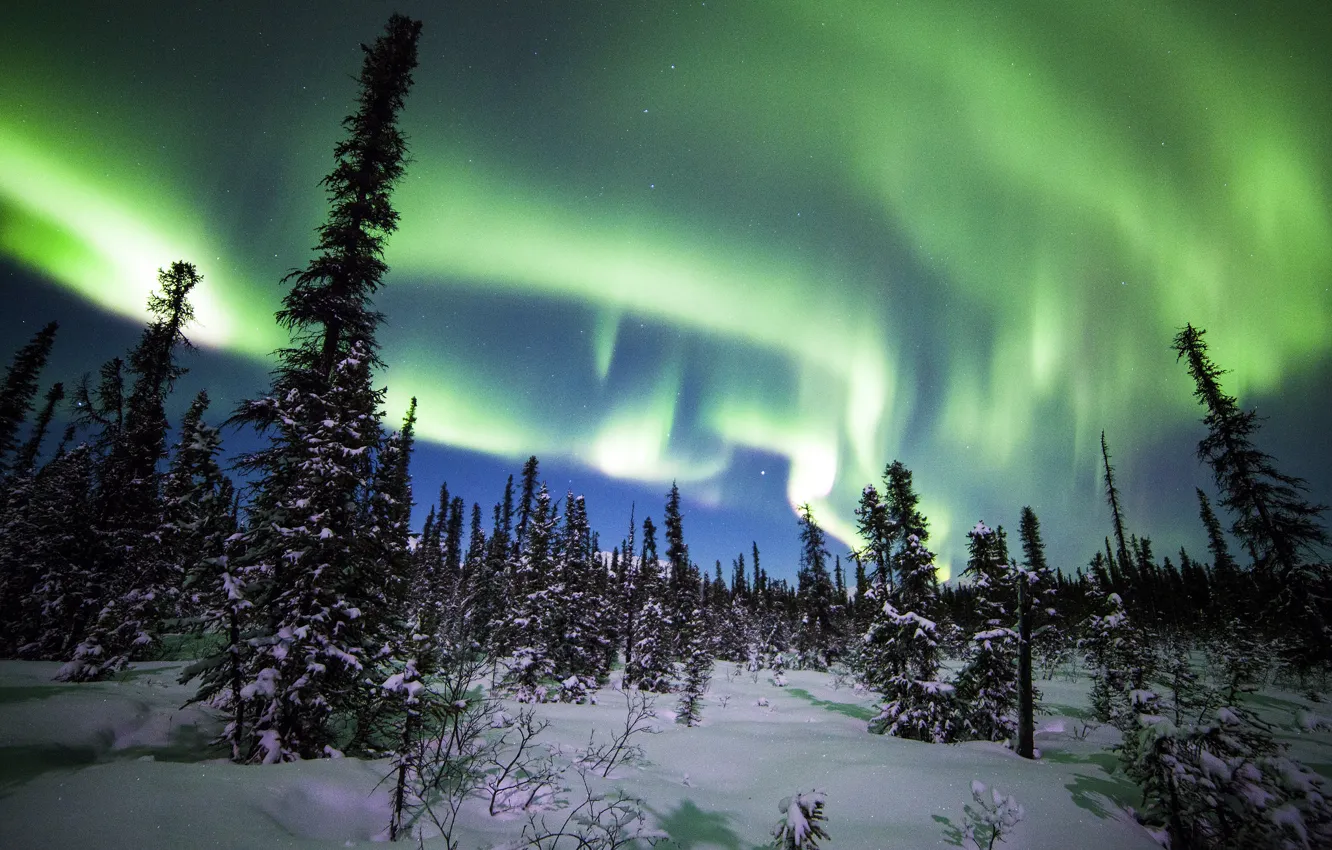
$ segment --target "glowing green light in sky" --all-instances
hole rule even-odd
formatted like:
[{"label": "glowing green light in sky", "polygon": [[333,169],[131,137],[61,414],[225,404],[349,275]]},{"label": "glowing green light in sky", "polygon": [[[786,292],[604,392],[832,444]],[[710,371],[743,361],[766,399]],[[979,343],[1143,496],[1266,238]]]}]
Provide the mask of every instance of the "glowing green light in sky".
[{"label": "glowing green light in sky", "polygon": [[[1180,3],[1074,5],[1043,0],[995,6],[795,0],[628,13],[600,5],[532,51],[474,69],[509,33],[465,60],[425,53],[407,112],[415,157],[396,197],[403,224],[388,248],[394,288],[412,283],[412,311],[392,314],[384,339],[393,410],[419,396],[424,438],[512,458],[531,452],[576,458],[607,475],[663,482],[676,478],[719,493],[738,451],[759,450],[788,458],[790,503],[810,502],[829,529],[850,540],[855,498],[894,456],[914,467],[945,562],[962,549],[947,529],[969,526],[979,505],[1029,503],[1068,510],[1077,529],[1095,525],[1094,438],[1104,428],[1126,446],[1153,428],[1142,411],[1181,424],[1196,416],[1186,387],[1161,377],[1173,364],[1167,341],[1186,320],[1207,327],[1240,392],[1276,391],[1291,374],[1328,354],[1332,329],[1332,206],[1325,65],[1292,6],[1289,30]],[[208,178],[147,184],[144,173],[182,174],[169,161],[227,139],[165,136],[176,148],[87,115],[76,146],[62,121],[40,122],[94,77],[56,65],[22,79],[63,81],[49,92],[0,92],[0,107],[26,106],[27,124],[0,122],[0,250],[112,312],[138,316],[157,268],[179,258],[197,260],[208,286],[197,293],[198,341],[261,357],[282,342],[270,322],[280,273],[302,262],[319,214],[314,180],[328,161],[323,131],[287,129],[309,185],[289,185],[291,164],[248,163],[250,182],[278,188],[233,199],[196,191]],[[477,327],[434,328],[455,304],[486,303],[570,312],[559,356],[520,352],[506,312]],[[345,69],[323,70],[299,84],[345,94]],[[264,98],[267,93],[185,86],[195,99]],[[267,138],[285,128],[259,122],[233,131]],[[133,158],[132,180],[107,164]],[[293,97],[281,79],[267,97]],[[172,110],[172,104],[141,101],[142,110]]]}]

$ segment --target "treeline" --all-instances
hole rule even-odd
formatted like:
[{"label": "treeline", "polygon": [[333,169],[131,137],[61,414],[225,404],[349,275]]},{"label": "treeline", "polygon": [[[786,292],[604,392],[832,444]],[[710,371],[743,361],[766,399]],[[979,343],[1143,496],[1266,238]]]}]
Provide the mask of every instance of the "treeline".
[{"label": "treeline", "polygon": [[[1222,521],[1202,489],[1196,493],[1209,553],[1158,558],[1150,538],[1129,531],[1104,434],[1102,452],[1110,531],[1082,569],[1058,570],[1047,562],[1037,514],[1021,508],[1013,553],[1003,526],[974,525],[962,581],[941,587],[911,471],[896,460],[863,489],[855,517],[862,546],[835,555],[809,506],[799,509],[800,559],[794,582],[769,577],[757,547],[707,571],[690,559],[677,487],[667,492],[659,526],[630,508],[624,535],[607,550],[591,530],[583,497],[549,492],[534,456],[504,484],[489,512],[443,485],[419,535],[411,532],[414,399],[397,432],[382,423],[373,296],[384,281],[386,240],[398,224],[391,191],[404,172],[407,148],[396,122],[412,83],[421,24],[397,15],[365,54],[357,103],[324,184],[330,207],[309,265],[290,274],[277,322],[290,333],[266,392],[241,404],[224,422],[256,429],[267,443],[238,460],[250,483],[238,489],[220,466],[221,436],[199,391],[168,448],[167,401],[182,376],[197,268],[181,261],[162,271],[139,343],[68,393],[73,422],[45,453],[66,389],[57,383],[39,397],[39,378],[58,332],[52,322],[14,356],[0,395],[0,655],[62,661],[59,679],[98,680],[161,652],[164,636],[193,634],[201,659],[184,673],[201,684],[196,697],[227,713],[224,739],[237,761],[270,762],[352,753],[406,752],[432,718],[451,717],[448,699],[427,711],[432,685],[462,670],[452,694],[463,701],[477,670],[518,701],[585,701],[621,666],[624,687],[677,695],[681,722],[697,723],[715,658],[772,673],[778,685],[787,666],[834,671],[880,696],[870,731],[938,743],[972,739],[1004,741],[1031,758],[1040,680],[1080,656],[1094,675],[1093,703],[1099,718],[1122,729],[1125,767],[1144,787],[1146,816],[1170,831],[1176,846],[1254,846],[1285,829],[1330,830],[1320,782],[1289,764],[1240,699],[1272,667],[1312,690],[1332,660],[1332,582],[1321,506],[1307,502],[1305,485],[1253,445],[1260,421],[1224,392],[1201,331],[1187,325],[1173,340],[1207,415],[1199,449],[1241,555],[1231,554]],[[1203,685],[1191,655],[1206,645],[1218,685]],[[1208,815],[1229,799],[1246,815],[1234,822]]]}]

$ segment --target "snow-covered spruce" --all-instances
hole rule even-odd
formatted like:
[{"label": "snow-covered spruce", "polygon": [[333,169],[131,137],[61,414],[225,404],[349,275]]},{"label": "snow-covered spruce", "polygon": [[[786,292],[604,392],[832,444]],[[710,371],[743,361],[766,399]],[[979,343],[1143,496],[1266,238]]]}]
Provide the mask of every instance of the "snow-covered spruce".
[{"label": "snow-covered spruce", "polygon": [[782,815],[774,829],[774,846],[780,850],[817,850],[820,841],[830,838],[823,827],[826,819],[824,814],[825,794],[817,790],[806,793],[799,793],[791,797],[783,798],[777,806]]},{"label": "snow-covered spruce", "polygon": [[1280,850],[1332,846],[1332,811],[1325,779],[1286,755],[1285,747],[1276,743],[1267,729],[1243,707],[1221,707],[1202,723],[1180,727],[1162,715],[1138,714],[1138,725],[1126,741],[1123,756],[1128,774],[1143,788],[1142,820],[1163,830],[1176,850],[1219,848],[1226,850]]},{"label": "snow-covered spruce", "polygon": [[688,654],[683,666],[683,679],[677,707],[677,722],[690,727],[698,725],[701,721],[703,697],[707,690],[711,679],[713,664],[711,652],[711,642],[697,625],[688,636],[686,645]]},{"label": "snow-covered spruce", "polygon": [[975,595],[975,605],[983,627],[971,636],[964,649],[964,664],[955,681],[958,702],[965,712],[963,720],[968,737],[993,741],[1012,741],[1017,731],[1016,713],[1018,700],[1017,665],[1017,634],[1010,626],[1015,615],[1016,595],[1016,576],[1009,563],[1004,535],[979,522],[969,533],[969,561],[964,575],[971,579]]},{"label": "snow-covered spruce", "polygon": [[925,614],[935,606],[937,587],[936,570],[932,553],[921,544],[919,537],[911,534],[899,559],[901,579],[896,598],[913,609],[901,611],[888,599],[876,613],[864,640],[865,677],[867,684],[879,693],[882,699],[881,713],[870,722],[869,731],[942,744],[955,740],[961,730],[953,686],[939,679],[940,667],[938,625]]},{"label": "snow-covered spruce", "polygon": [[336,367],[331,385],[323,397],[292,389],[279,399],[271,399],[283,425],[278,436],[289,463],[301,473],[260,493],[258,507],[240,544],[244,550],[243,573],[249,585],[266,589],[262,602],[274,627],[266,637],[253,640],[254,652],[247,658],[242,696],[254,723],[248,758],[265,763],[315,757],[333,750],[332,715],[348,705],[365,665],[366,624],[358,601],[383,592],[365,581],[376,574],[367,562],[374,555],[363,547],[368,516],[362,505],[348,496],[363,492],[370,478],[369,452],[379,441],[378,417],[373,413],[379,395],[369,387],[368,354],[357,345]]},{"label": "snow-covered spruce", "polygon": [[552,696],[551,687],[555,682],[555,664],[552,655],[556,637],[553,619],[557,609],[558,590],[555,580],[555,531],[558,518],[548,490],[543,483],[534,497],[533,508],[528,516],[520,552],[511,564],[507,583],[514,596],[514,603],[500,628],[505,643],[512,647],[512,658],[504,679],[505,688],[520,702],[541,702]]}]

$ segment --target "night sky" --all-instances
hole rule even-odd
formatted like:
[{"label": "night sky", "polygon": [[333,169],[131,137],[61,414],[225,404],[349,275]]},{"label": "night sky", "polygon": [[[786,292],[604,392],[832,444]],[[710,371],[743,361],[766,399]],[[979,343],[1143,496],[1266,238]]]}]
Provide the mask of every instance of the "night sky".
[{"label": "night sky", "polygon": [[1211,476],[1193,460],[1201,413],[1169,341],[1186,321],[1202,327],[1232,391],[1269,418],[1258,442],[1326,502],[1332,499],[1327,400],[1332,392],[1332,27],[1325,2],[726,2],[172,3],[3,3],[0,16],[0,358],[53,317],[63,326],[47,381],[73,378],[133,344],[158,268],[185,258],[205,275],[177,410],[202,386],[214,396],[213,420],[267,387],[268,354],[286,341],[272,320],[283,273],[306,263],[327,204],[318,186],[353,99],[361,52],[395,9],[424,20],[419,69],[402,119],[414,158],[394,198],[403,220],[386,254],[392,272],[378,300],[390,424],[418,396],[421,440],[413,469],[418,502],[428,505],[441,481],[489,514],[505,478],[535,452],[553,491],[583,491],[606,549],[625,532],[630,502],[657,520],[671,479],[680,482],[693,558],[707,569],[758,542],[770,573],[793,575],[798,537],[792,505],[809,501],[822,524],[848,544],[858,492],[897,457],[913,470],[942,566],[961,570],[966,532],[978,519],[1015,528],[1023,504],[1039,513],[1054,564],[1082,566],[1110,528],[1100,483],[1099,433],[1106,430],[1130,527],[1170,555],[1182,544],[1205,558],[1194,493]]}]

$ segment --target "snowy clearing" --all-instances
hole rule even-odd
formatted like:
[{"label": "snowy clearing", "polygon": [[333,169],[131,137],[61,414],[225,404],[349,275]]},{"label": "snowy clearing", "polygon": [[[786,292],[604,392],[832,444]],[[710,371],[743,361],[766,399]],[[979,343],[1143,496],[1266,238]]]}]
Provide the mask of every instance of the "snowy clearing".
[{"label": "snowy clearing", "polygon": [[[642,800],[650,825],[671,837],[664,847],[734,849],[770,846],[781,799],[816,789],[826,795],[828,848],[958,847],[974,780],[1015,798],[1026,813],[1003,848],[1153,849],[1157,843],[1123,810],[1138,799],[1108,750],[1119,734],[1108,726],[1088,727],[1085,678],[1040,682],[1050,714],[1038,719],[1039,762],[1025,761],[998,744],[933,745],[867,734],[864,723],[873,715],[872,697],[834,684],[830,674],[788,670],[788,687],[774,687],[770,672],[734,674],[735,665],[719,662],[698,728],[674,724],[674,696],[657,698],[657,734],[637,736],[645,758],[616,768],[608,780],[593,779],[595,789],[621,790]],[[207,743],[220,724],[207,708],[181,707],[193,690],[175,682],[181,663],[139,663],[117,682],[54,684],[55,662],[2,662],[0,671],[0,845],[9,848],[334,847],[386,840],[389,815],[388,760],[338,759],[269,766],[234,766]],[[607,687],[596,705],[537,705],[537,716],[551,721],[539,741],[551,747],[559,764],[568,765],[594,732],[602,737],[624,720],[625,700]],[[1304,760],[1325,773],[1332,758],[1332,735],[1320,730],[1304,732],[1299,721],[1317,709],[1293,694],[1266,692],[1257,699]],[[530,812],[506,811],[492,817],[479,796],[467,803],[455,837],[462,848],[491,847],[517,838]],[[534,812],[553,819],[585,793],[575,770],[568,768],[555,798],[539,797]],[[443,846],[427,828],[424,846]]]}]

